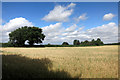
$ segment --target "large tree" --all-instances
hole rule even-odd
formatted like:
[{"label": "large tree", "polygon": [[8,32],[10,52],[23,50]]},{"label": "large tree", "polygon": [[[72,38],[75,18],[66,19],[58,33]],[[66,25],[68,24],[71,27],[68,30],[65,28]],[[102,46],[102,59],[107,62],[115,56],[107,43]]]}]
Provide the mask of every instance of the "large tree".
[{"label": "large tree", "polygon": [[16,29],[16,30],[11,32],[9,35],[10,42],[13,44],[17,44],[15,45],[20,46],[26,45],[24,44],[27,39],[30,46],[31,44],[31,46],[35,43],[42,43],[43,39],[44,41],[45,36],[42,32],[42,29],[37,27],[29,27],[25,26],[23,27],[22,27],[18,29]]}]

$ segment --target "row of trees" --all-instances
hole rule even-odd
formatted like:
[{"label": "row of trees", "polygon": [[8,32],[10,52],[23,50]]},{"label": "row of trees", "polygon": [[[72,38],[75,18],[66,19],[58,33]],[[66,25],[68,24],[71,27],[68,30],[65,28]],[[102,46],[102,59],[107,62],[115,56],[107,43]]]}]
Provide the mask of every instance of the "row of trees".
[{"label": "row of trees", "polygon": [[[8,44],[11,44],[13,46],[25,46],[25,41],[28,41],[28,44],[31,46],[33,46],[35,42],[36,43],[39,44],[37,43],[42,43],[43,39],[44,41],[45,36],[42,32],[42,29],[37,27],[29,27],[26,26],[19,28],[14,31],[12,31],[9,35],[10,42],[9,40]],[[94,39],[91,41],[86,40],[82,42],[78,41],[80,40],[75,40],[73,41],[73,45],[81,45],[85,46],[90,45],[95,45],[100,46],[98,45],[103,45],[103,42],[98,38],[99,39],[95,40]],[[69,45],[69,43],[67,42],[63,42],[62,45]],[[50,44],[47,46],[52,46]]]},{"label": "row of trees", "polygon": [[[97,37],[97,40],[92,39],[91,41],[86,40],[81,42],[79,40],[75,40],[73,41],[73,45],[78,45],[88,46],[92,45],[90,46],[95,45],[99,46],[104,44],[99,37],[98,39]],[[63,42],[62,45],[69,45],[68,42]]]}]

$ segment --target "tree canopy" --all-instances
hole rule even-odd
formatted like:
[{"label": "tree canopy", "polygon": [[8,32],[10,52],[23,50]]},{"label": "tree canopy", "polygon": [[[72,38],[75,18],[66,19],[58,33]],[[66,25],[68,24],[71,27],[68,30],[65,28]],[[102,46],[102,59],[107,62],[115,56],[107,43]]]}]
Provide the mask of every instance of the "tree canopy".
[{"label": "tree canopy", "polygon": [[63,42],[62,45],[69,45],[68,42]]},{"label": "tree canopy", "polygon": [[97,40],[92,39],[91,41],[86,40],[81,42],[80,44],[79,40],[75,40],[73,41],[73,45],[79,45],[84,46],[88,46],[93,45],[91,46],[95,45],[99,46],[104,44],[99,37],[98,39],[97,37]]},{"label": "tree canopy", "polygon": [[73,45],[80,45],[80,44],[79,40],[74,40],[73,43]]},{"label": "tree canopy", "polygon": [[35,43],[42,43],[43,39],[44,41],[45,36],[42,32],[42,29],[37,27],[31,27],[26,26],[19,28],[13,31],[9,34],[9,37],[10,41],[8,41],[14,45],[21,46],[25,45],[25,41],[28,40],[29,45],[31,45],[31,46]]}]

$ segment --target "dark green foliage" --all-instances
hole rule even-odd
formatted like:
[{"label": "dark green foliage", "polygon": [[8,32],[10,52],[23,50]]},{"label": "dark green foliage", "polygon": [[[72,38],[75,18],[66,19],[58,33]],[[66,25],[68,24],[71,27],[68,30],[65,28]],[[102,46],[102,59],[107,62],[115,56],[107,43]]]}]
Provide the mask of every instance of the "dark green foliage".
[{"label": "dark green foliage", "polygon": [[49,42],[48,45],[51,45]]},{"label": "dark green foliage", "polygon": [[72,78],[71,75],[63,70],[58,70],[54,71],[52,70],[48,70],[50,69],[54,66],[53,65],[51,60],[47,58],[37,59],[33,59],[26,57],[24,57],[20,55],[3,55],[2,58],[2,78],[3,80],[12,79],[14,78],[14,80],[22,79],[20,80],[27,79],[42,78]]},{"label": "dark green foliage", "polygon": [[[79,46],[78,44],[76,45],[70,45],[66,42],[63,42],[62,45],[52,45],[49,43],[46,45],[33,45],[32,47],[75,47],[86,46],[100,46],[105,44],[99,39],[95,40],[94,39],[90,41],[86,40],[84,42],[83,40],[80,44],[78,39]],[[2,43],[2,47],[11,47],[16,45],[12,44],[11,46],[10,42],[8,43]],[[30,45],[23,45],[25,46],[21,46],[24,47],[31,47]],[[117,45],[119,43],[114,43]],[[111,43],[110,45],[112,45]],[[74,41],[75,41],[75,40],[74,39]],[[77,41],[76,40],[76,42],[77,42]],[[108,43],[108,45],[109,45],[109,44]],[[113,45],[114,45],[114,44],[113,43]]]},{"label": "dark green foliage", "polygon": [[[74,42],[74,45],[87,46],[97,46],[104,45],[104,44],[99,37],[96,41],[93,39],[91,40],[93,41],[89,41],[87,40],[83,41],[80,43],[79,44],[79,40],[74,40],[73,44]],[[77,43],[78,43],[78,44],[77,45]]]},{"label": "dark green foliage", "polygon": [[119,43],[109,43],[103,45],[120,45],[120,41]]},{"label": "dark green foliage", "polygon": [[68,42],[63,42],[62,45],[69,45]]},{"label": "dark green foliage", "polygon": [[42,40],[44,40],[45,36],[46,35],[42,34],[42,29],[41,29],[37,27],[28,27],[28,32],[30,33],[27,34],[27,38],[29,42],[27,42],[31,45],[33,45],[35,43],[42,43]]},{"label": "dark green foliage", "polygon": [[94,45],[44,45],[44,47],[78,47],[91,46],[96,46]]},{"label": "dark green foliage", "polygon": [[49,43],[45,46],[50,47],[52,45]]},{"label": "dark green foliage", "polygon": [[79,40],[74,40],[73,43],[73,45],[80,45],[80,44]]},{"label": "dark green foliage", "polygon": [[10,43],[14,46],[22,46],[26,45],[24,44],[27,39],[30,46],[31,44],[31,46],[35,43],[42,43],[42,40],[44,40],[45,36],[46,35],[42,34],[42,29],[37,27],[28,27],[27,26],[19,28],[14,31],[12,31],[9,35]]},{"label": "dark green foliage", "polygon": [[12,42],[7,42],[9,43],[2,43],[2,47],[13,47],[14,45],[10,43]]},{"label": "dark green foliage", "polygon": [[95,40],[93,39],[92,38],[91,45],[95,45]]},{"label": "dark green foliage", "polygon": [[103,45],[103,41],[102,43],[101,39],[98,38],[95,43],[96,43],[97,46],[102,45]]}]

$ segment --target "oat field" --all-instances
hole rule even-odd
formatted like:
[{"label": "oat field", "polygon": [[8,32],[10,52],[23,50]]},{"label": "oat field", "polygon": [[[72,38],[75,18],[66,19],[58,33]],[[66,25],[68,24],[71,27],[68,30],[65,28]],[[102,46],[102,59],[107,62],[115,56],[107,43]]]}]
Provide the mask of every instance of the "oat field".
[{"label": "oat field", "polygon": [[[15,63],[14,64],[16,68],[14,69],[17,69],[17,62],[20,66],[19,62],[23,64],[24,62],[24,65],[28,64],[27,66],[30,64],[23,61],[16,62],[14,61],[18,59],[11,60],[14,58],[5,57],[5,56],[10,55],[16,55],[20,54],[20,56],[24,56],[29,58],[32,59],[44,59],[42,58],[49,59],[51,61],[52,65],[52,67],[48,67],[46,68],[50,71],[54,71],[54,74],[60,74],[60,71],[62,71],[66,72],[72,77],[76,77],[76,76],[80,78],[118,78],[118,47],[117,45],[114,45],[110,46],[98,46],[90,47],[92,46],[86,47],[54,47],[36,48],[2,48],[2,52],[4,56],[3,55],[3,63],[6,68],[4,68],[5,71],[7,67],[9,67],[10,63],[15,62]],[[10,66],[12,68],[14,68],[14,66]],[[22,66],[22,70],[24,67],[25,66]],[[10,59],[8,62],[7,59]],[[35,65],[34,63],[33,61],[33,65]],[[39,71],[39,67],[37,67],[38,69]],[[36,64],[39,65],[39,63]],[[33,66],[32,70],[34,68]],[[57,72],[58,70],[59,72]],[[8,72],[8,69],[7,70]]]}]

